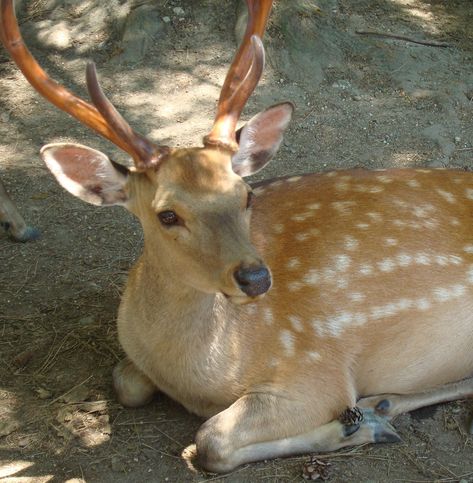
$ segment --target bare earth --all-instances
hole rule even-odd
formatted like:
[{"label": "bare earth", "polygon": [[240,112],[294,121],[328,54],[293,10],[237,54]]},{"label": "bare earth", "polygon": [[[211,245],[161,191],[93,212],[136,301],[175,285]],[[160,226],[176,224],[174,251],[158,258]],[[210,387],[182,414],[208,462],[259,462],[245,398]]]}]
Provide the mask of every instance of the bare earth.
[{"label": "bare earth", "polygon": [[[0,175],[26,218],[43,232],[40,241],[18,245],[0,232],[0,478],[13,482],[77,481],[98,482],[196,481],[300,481],[306,456],[248,465],[223,478],[189,469],[180,454],[190,444],[201,421],[162,395],[147,407],[135,411],[118,406],[111,385],[111,369],[123,355],[116,339],[115,316],[126,274],[142,247],[142,235],[137,221],[120,208],[98,209],[72,198],[57,185],[38,157],[39,148],[47,142],[76,141],[104,150],[118,161],[128,162],[123,154],[38,97],[0,50]],[[297,114],[277,158],[258,178],[346,167],[473,166],[473,2],[466,0],[359,0],[280,1],[276,2],[266,38],[268,61],[265,76],[247,108],[245,119],[272,103],[288,99],[297,105]],[[198,144],[210,126],[220,86],[235,49],[234,27],[237,17],[237,1],[230,0],[81,1],[24,0],[20,16],[27,41],[48,72],[85,97],[84,72],[86,59],[94,58],[106,92],[135,127],[159,141],[171,145]],[[473,409],[471,400],[399,417],[394,423],[403,440],[401,444],[358,448],[319,457],[330,462],[331,482],[426,481],[473,482],[473,437],[465,431]],[[446,42],[450,47],[428,46],[382,36],[356,34],[356,30],[388,33],[431,42]]]}]

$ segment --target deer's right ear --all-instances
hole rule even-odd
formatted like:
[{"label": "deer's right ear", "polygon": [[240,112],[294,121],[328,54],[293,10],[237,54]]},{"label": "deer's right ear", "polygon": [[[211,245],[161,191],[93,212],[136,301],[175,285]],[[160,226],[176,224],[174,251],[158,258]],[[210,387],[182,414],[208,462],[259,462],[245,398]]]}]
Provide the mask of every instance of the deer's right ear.
[{"label": "deer's right ear", "polygon": [[128,169],[110,160],[104,153],[79,144],[59,143],[44,146],[41,150],[41,157],[62,187],[77,197],[89,203],[96,205],[127,205],[128,195],[125,188],[128,177]]},{"label": "deer's right ear", "polygon": [[282,141],[284,133],[289,124],[295,107],[290,102],[285,102],[271,107],[253,117],[250,121],[237,131],[236,135],[239,145],[239,149],[232,158],[232,167],[234,172],[242,177],[248,176],[257,172],[267,165],[277,151]]}]

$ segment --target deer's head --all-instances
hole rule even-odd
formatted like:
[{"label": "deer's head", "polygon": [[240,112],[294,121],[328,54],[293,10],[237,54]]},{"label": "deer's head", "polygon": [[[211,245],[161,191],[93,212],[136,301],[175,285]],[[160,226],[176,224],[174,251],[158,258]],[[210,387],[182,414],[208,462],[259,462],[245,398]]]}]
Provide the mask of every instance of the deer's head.
[{"label": "deer's head", "polygon": [[[178,149],[157,145],[132,129],[105,96],[98,82],[94,64],[89,64],[86,73],[88,90],[93,104],[84,101],[51,79],[42,69],[24,45],[16,20],[11,0],[2,0],[1,5],[1,40],[30,83],[47,99],[117,145],[132,157],[136,168],[130,170],[112,161],[102,152],[77,144],[54,144],[45,146],[41,151],[42,157],[61,185],[75,196],[95,205],[123,205],[140,219],[145,233],[145,250],[150,254],[159,254],[155,258],[168,274],[177,274],[186,284],[206,293],[221,292],[236,302],[243,302],[267,293],[271,285],[271,273],[250,241],[249,227],[253,194],[250,187],[243,178],[263,168],[277,151],[293,111],[290,103],[278,104],[258,114],[236,132],[236,126],[244,105],[260,79],[264,64],[264,50],[261,40],[271,6],[272,0],[247,0],[249,13],[245,36],[225,80],[220,96],[216,118],[212,130],[204,139],[203,147]],[[153,264],[153,255],[146,259]]]}]

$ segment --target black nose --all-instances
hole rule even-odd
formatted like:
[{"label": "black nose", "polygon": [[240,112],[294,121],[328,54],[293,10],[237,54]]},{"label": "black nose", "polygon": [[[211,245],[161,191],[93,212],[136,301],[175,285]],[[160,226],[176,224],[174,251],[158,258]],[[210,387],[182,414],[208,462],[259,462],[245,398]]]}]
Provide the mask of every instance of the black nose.
[{"label": "black nose", "polygon": [[234,272],[234,277],[242,291],[249,296],[255,296],[260,295],[268,291],[271,285],[271,276],[269,270],[264,266],[259,266],[257,267],[253,267],[245,268],[241,267]]}]

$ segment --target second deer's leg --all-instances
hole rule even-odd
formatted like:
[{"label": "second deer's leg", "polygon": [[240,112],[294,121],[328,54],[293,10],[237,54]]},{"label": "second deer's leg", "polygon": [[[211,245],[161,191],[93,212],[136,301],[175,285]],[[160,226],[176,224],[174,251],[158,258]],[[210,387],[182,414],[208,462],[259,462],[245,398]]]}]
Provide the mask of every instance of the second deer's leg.
[{"label": "second deer's leg", "polygon": [[16,240],[23,242],[36,239],[39,237],[39,231],[35,228],[28,226],[7,193],[1,179],[0,182],[0,224],[5,230],[9,234]]},{"label": "second deer's leg", "polygon": [[347,426],[336,420],[323,425],[315,425],[310,415],[312,409],[290,399],[261,393],[246,395],[237,400],[232,406],[213,417],[202,425],[196,436],[197,456],[198,462],[207,470],[219,472],[227,472],[242,464],[272,458],[319,451],[331,451],[347,446],[369,443],[399,441],[399,437],[385,419],[368,410],[363,421],[358,424]]},{"label": "second deer's leg", "polygon": [[435,404],[473,397],[473,377],[458,382],[447,384],[443,386],[420,393],[403,395],[397,394],[384,394],[360,399],[357,404],[360,408],[369,408],[373,410],[378,414],[388,418],[392,418],[402,413],[404,413]]},{"label": "second deer's leg", "polygon": [[113,383],[118,399],[122,405],[129,407],[137,407],[142,406],[150,402],[153,396],[157,391],[156,387],[149,378],[136,367],[133,362],[126,358],[118,363],[113,372]]}]

